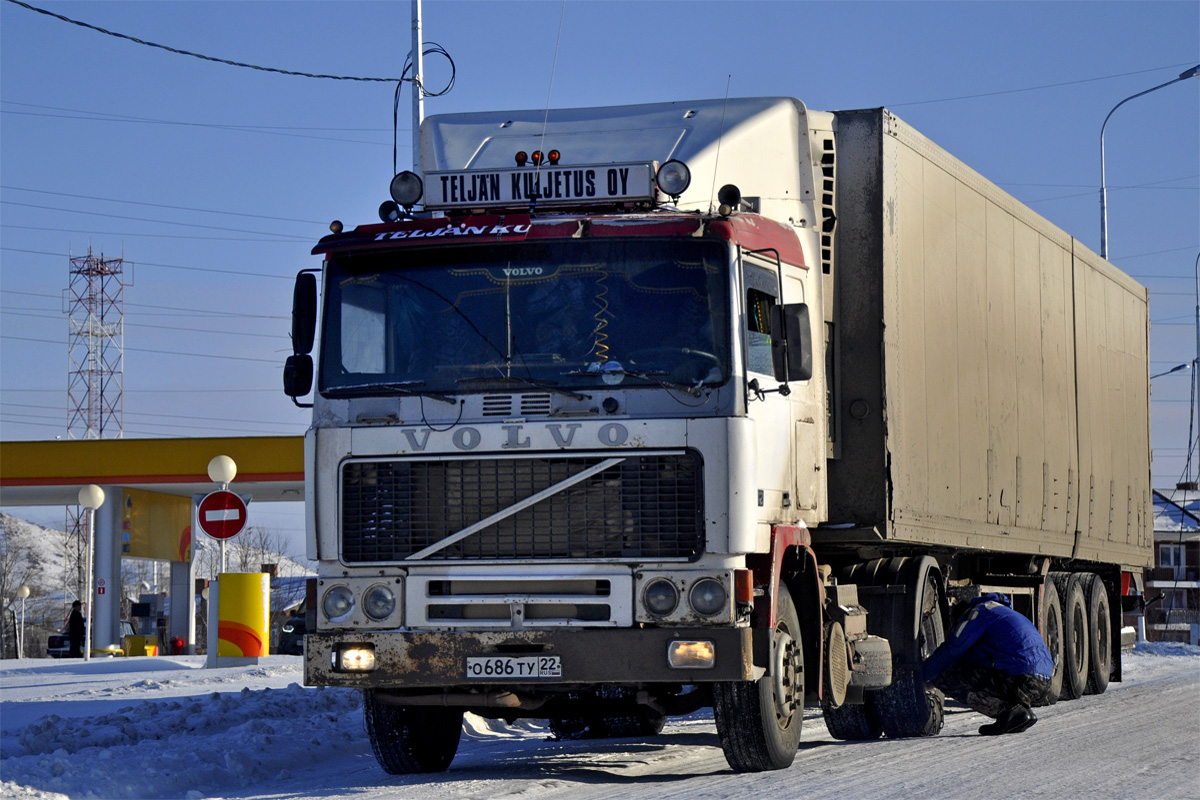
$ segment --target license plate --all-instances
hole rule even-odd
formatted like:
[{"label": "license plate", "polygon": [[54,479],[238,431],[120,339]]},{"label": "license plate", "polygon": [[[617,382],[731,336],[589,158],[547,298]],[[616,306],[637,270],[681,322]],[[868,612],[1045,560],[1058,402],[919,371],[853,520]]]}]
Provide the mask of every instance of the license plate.
[{"label": "license plate", "polygon": [[509,678],[519,679],[536,678],[562,678],[560,656],[507,657],[502,655],[492,657],[467,657],[466,662],[466,678],[471,679],[486,679]]}]

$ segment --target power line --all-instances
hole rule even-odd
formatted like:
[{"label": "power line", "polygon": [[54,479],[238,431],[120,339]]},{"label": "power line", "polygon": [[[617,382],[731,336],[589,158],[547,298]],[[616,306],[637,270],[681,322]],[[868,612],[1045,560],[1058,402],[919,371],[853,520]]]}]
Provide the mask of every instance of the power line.
[{"label": "power line", "polygon": [[[148,417],[202,421],[210,421],[293,428],[300,422],[282,422],[278,420],[252,420],[222,417],[214,417],[183,414],[168,414],[152,412],[131,411],[125,410],[124,417]],[[55,413],[65,411],[65,407],[52,409],[45,406],[25,403],[0,403],[0,407],[35,409]],[[36,419],[46,418],[43,416],[26,414],[26,416]]]},{"label": "power line", "polygon": [[0,204],[20,207],[97,216],[120,219],[188,227],[237,233],[247,233],[278,237],[286,240],[307,242],[311,241],[310,237],[293,234],[273,233],[268,231],[237,229],[211,225],[136,217],[99,212],[56,207],[5,200],[0,200]]},{"label": "power line", "polygon": [[37,226],[26,226],[2,224],[0,228],[6,228],[11,230],[53,232],[92,236],[124,237],[137,238],[154,238],[180,240],[220,242],[245,242],[287,244],[292,242],[276,239],[259,239],[240,237],[223,237],[217,236],[183,235],[104,231],[95,231]]},{"label": "power line", "polygon": [[[216,393],[278,393],[282,390],[278,388],[241,388],[184,387],[167,389],[157,388],[138,388],[133,393],[137,395],[148,393],[193,394]],[[61,388],[13,388],[0,386],[0,393],[40,393],[57,394],[62,392]]]},{"label": "power line", "polygon": [[[100,118],[108,117],[115,121],[146,122],[201,127],[217,127],[243,131],[315,131],[338,132],[375,132],[386,133],[392,130],[384,128],[355,128],[320,126],[267,125],[201,123],[151,118],[54,106],[0,99],[0,105],[6,104],[48,110],[90,115]],[[401,129],[402,133],[410,129]]]},{"label": "power line", "polygon": [[[246,271],[164,264],[160,263],[139,261],[135,263],[139,266],[223,274],[229,274],[247,277],[257,277],[287,280],[295,280],[292,276],[250,272]],[[0,246],[0,251],[14,252],[37,255],[42,255],[61,258],[63,254],[53,252],[32,250]]]},{"label": "power line", "polygon": [[889,108],[965,100],[1056,88],[1143,74],[1182,67],[1191,66],[1194,62],[1188,61],[1159,67],[1098,77],[1013,89],[935,99],[885,104]]},{"label": "power line", "polygon": [[[273,334],[224,330],[203,329],[184,327],[151,324],[139,322],[130,322],[127,318],[123,323],[126,328],[137,328],[201,333],[219,335],[230,335],[272,339],[288,339],[288,334],[284,332]],[[14,310],[1,308],[7,314],[11,316],[23,316],[46,320],[61,321],[62,315],[51,312],[45,313],[37,313],[27,310]]]},{"label": "power line", "polygon": [[33,6],[20,0],[7,1],[27,9],[74,25],[138,44],[167,51],[179,55],[187,56],[211,62],[260,71],[297,77],[346,81],[371,82],[400,83],[411,78],[387,78],[346,76],[309,73],[256,65],[209,56],[148,41],[73,19],[50,11]]},{"label": "power line", "polygon": [[[130,117],[125,119],[118,115],[100,116],[79,116],[68,114],[53,114],[8,110],[0,110],[0,114],[87,121],[112,122],[130,124],[149,124],[193,127],[296,138],[333,142],[361,144],[386,147],[386,142],[375,142],[337,137],[308,135],[248,126],[244,127],[229,125],[212,124]],[[79,114],[91,114],[95,112],[80,111]]]},{"label": "power line", "polygon": [[[210,358],[273,364],[279,367],[279,363],[275,360],[223,354],[191,353],[144,348],[125,347],[123,352],[133,352],[170,355],[187,357]],[[20,341],[34,343],[51,344],[60,346],[65,343],[59,340],[41,339],[30,337],[0,335],[0,341]]]},{"label": "power line", "polygon": [[218,210],[188,207],[104,197],[81,195],[77,193],[70,193],[36,189],[6,185],[0,185],[0,190],[19,191],[73,198],[144,206],[156,208],[193,212],[234,216],[275,221],[292,222],[309,225],[327,225],[326,221],[318,221],[279,217],[224,210]]},{"label": "power line", "polygon": [[[132,302],[125,304],[125,307],[146,308],[168,311],[189,313],[195,315],[231,316],[240,318],[257,319],[285,320],[290,318],[284,315],[270,315],[252,314],[236,311],[223,311],[181,307],[176,307]],[[61,295],[13,290],[0,287],[0,294],[11,294],[61,300]],[[170,316],[178,316],[176,313]]]}]

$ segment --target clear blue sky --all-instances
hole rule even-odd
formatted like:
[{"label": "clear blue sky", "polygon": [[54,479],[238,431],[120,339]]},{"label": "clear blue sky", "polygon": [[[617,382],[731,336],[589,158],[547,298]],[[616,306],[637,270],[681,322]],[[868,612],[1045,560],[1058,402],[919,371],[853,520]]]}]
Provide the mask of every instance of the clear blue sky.
[{"label": "clear blue sky", "polygon": [[[334,217],[350,225],[373,222],[392,175],[392,84],[316,80],[247,70],[169,53],[71,25],[0,1],[0,440],[53,439],[67,430],[67,324],[62,297],[68,283],[68,257],[92,250],[133,262],[125,298],[124,428],[126,437],[300,434],[308,423],[280,391],[293,274],[320,261],[308,251]],[[1093,249],[1099,250],[1099,132],[1105,116],[1121,99],[1169,80],[1200,60],[1200,2],[566,2],[426,2],[424,7],[425,38],[446,47],[458,69],[450,94],[427,100],[427,113],[546,106],[582,106],[719,97],[732,96],[792,95],[822,110],[885,106]],[[1196,358],[1196,260],[1200,250],[1200,80],[1189,80],[1132,101],[1117,111],[1107,129],[1110,259],[1151,288],[1153,372]],[[399,77],[410,45],[409,2],[45,2],[31,4],[113,31],[205,55],[288,70],[368,77]],[[1154,485],[1171,486],[1182,474],[1189,433],[1189,376],[1185,372],[1153,381]],[[303,521],[295,506],[258,504],[254,521],[299,540]],[[401,97],[400,165],[411,163],[408,90]],[[429,59],[426,84],[438,89],[449,75],[444,60]],[[22,514],[61,525],[61,508]]]}]

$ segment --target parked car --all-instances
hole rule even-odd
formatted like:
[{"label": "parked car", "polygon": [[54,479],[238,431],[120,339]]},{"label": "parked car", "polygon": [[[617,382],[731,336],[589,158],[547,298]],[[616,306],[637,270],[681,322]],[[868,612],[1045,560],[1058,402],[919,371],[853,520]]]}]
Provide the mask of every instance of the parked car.
[{"label": "parked car", "polygon": [[[70,651],[70,638],[65,628],[62,633],[52,634],[47,639],[47,655],[52,658],[68,658]],[[135,631],[131,620],[120,620],[120,640],[118,644],[123,643],[124,637],[134,635]]]},{"label": "parked car", "polygon": [[281,654],[290,654],[303,655],[303,641],[306,630],[306,615],[302,610],[287,618],[281,627],[278,638],[277,652]]}]

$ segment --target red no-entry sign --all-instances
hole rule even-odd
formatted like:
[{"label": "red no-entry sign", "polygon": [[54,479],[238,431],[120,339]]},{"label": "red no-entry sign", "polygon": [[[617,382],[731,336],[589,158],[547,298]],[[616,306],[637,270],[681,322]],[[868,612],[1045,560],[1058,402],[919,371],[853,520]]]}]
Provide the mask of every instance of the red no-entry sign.
[{"label": "red no-entry sign", "polygon": [[247,506],[240,496],[228,490],[218,490],[206,495],[200,502],[198,512],[198,523],[202,531],[211,537],[218,539],[229,539],[239,534],[245,526],[247,517]]}]

